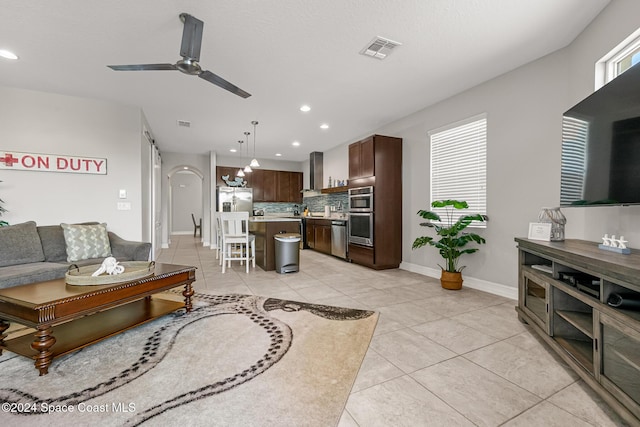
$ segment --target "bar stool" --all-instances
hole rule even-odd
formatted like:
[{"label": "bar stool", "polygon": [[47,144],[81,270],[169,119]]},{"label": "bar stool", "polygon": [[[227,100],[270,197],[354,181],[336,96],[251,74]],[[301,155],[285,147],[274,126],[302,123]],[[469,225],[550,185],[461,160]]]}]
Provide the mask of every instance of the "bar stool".
[{"label": "bar stool", "polygon": [[249,233],[249,217],[248,212],[221,212],[219,217],[221,222],[222,242],[222,273],[225,273],[227,265],[231,267],[231,261],[246,261],[246,272],[249,273],[249,263],[252,259],[253,266],[255,269],[255,236]]}]

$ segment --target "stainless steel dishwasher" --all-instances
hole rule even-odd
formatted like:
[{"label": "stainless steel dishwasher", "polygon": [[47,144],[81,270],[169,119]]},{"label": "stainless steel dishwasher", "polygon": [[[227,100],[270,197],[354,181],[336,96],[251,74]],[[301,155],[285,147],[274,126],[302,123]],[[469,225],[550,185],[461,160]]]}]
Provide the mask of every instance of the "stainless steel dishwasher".
[{"label": "stainless steel dishwasher", "polygon": [[332,220],[331,233],[331,254],[341,258],[346,259],[347,253],[347,220]]}]

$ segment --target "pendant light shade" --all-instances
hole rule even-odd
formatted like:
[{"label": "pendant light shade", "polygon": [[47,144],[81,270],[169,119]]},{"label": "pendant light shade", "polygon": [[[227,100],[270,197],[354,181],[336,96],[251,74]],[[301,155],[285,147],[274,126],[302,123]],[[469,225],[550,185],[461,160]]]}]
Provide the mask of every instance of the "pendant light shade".
[{"label": "pendant light shade", "polygon": [[254,141],[253,154],[253,158],[250,163],[251,168],[252,167],[260,167],[260,165],[256,157],[256,126],[258,125],[258,121],[252,121],[251,123],[254,127],[254,138],[253,136]]},{"label": "pendant light shade", "polygon": [[[245,176],[244,172],[242,168],[240,168],[237,173],[236,176],[240,177],[244,177]],[[242,159],[242,146],[243,142],[242,140],[238,140],[239,145],[240,143],[240,147],[239,151],[241,159]]]},{"label": "pendant light shade", "polygon": [[[249,152],[248,137],[250,134],[250,132],[244,132],[246,138],[247,146],[247,157],[249,156]],[[248,163],[244,168],[244,172],[247,173],[253,172],[252,171],[251,167]]]}]

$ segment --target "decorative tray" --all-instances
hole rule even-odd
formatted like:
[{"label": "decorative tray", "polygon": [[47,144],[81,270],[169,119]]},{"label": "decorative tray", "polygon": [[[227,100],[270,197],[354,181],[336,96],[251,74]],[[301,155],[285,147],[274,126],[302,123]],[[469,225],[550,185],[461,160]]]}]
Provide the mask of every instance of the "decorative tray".
[{"label": "decorative tray", "polygon": [[95,277],[91,275],[102,266],[100,264],[83,266],[71,265],[66,273],[66,283],[69,285],[83,286],[84,285],[104,285],[131,281],[150,276],[154,274],[155,262],[141,261],[124,261],[117,264],[125,268],[124,273],[112,275],[104,273]]}]

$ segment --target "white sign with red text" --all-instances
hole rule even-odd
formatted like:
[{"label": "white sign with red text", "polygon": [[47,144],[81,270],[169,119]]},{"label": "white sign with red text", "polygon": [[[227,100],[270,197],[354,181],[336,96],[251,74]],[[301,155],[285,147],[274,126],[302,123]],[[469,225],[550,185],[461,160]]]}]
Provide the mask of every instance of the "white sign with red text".
[{"label": "white sign with red text", "polygon": [[79,174],[107,174],[107,159],[103,158],[99,158],[81,157],[68,155],[25,153],[20,152],[0,151],[0,170],[22,170],[52,172],[81,173]]}]

